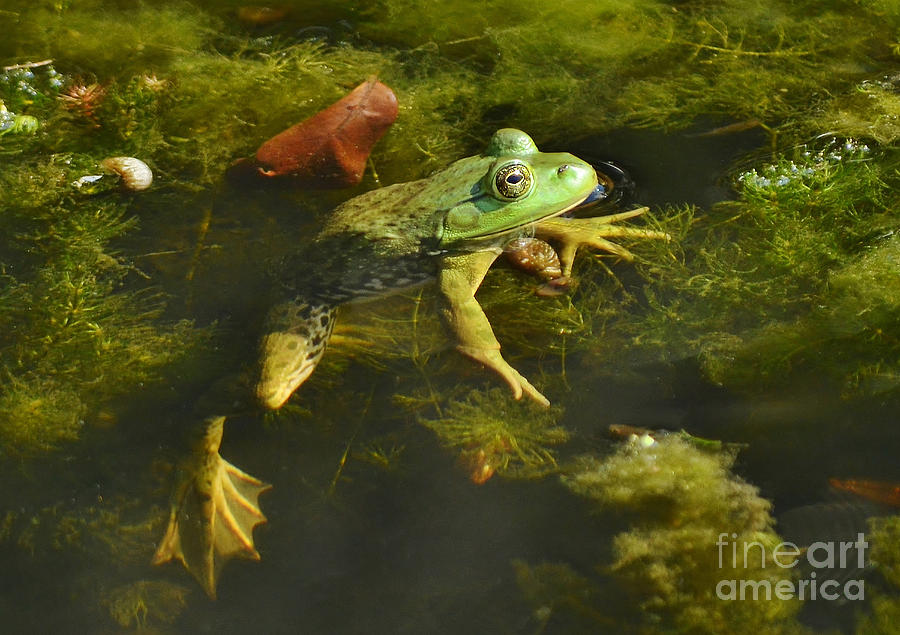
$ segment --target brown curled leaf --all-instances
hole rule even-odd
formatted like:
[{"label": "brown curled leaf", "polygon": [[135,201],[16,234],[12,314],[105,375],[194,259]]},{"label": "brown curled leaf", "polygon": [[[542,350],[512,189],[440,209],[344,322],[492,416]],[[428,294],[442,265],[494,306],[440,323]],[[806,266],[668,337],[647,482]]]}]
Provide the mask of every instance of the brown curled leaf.
[{"label": "brown curled leaf", "polygon": [[[394,122],[398,113],[397,98],[389,87],[371,77],[340,100],[311,117],[285,130],[262,144],[257,151],[254,164],[256,175],[264,177],[286,177],[306,187],[323,188],[340,188],[358,184],[362,179],[368,157],[374,145]],[[239,171],[246,173],[248,167],[241,163]]]}]

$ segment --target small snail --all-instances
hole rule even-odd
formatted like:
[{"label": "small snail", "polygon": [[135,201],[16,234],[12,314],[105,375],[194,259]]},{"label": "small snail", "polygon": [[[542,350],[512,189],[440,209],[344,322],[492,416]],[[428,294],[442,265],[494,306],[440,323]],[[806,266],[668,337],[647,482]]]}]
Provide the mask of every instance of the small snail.
[{"label": "small snail", "polygon": [[152,172],[147,164],[137,158],[120,156],[105,159],[100,163],[103,167],[119,175],[125,188],[132,191],[139,191],[147,189],[151,185],[153,178]]},{"label": "small snail", "polygon": [[504,251],[508,260],[516,267],[546,280],[558,278],[562,275],[560,261],[556,250],[545,241],[530,237],[520,237],[507,244]]},{"label": "small snail", "polygon": [[546,282],[535,290],[537,295],[548,297],[563,295],[569,291],[572,285],[572,279],[562,275],[561,264],[557,253],[553,246],[542,240],[531,237],[520,237],[507,244],[505,248],[505,254],[509,262],[516,267],[540,278]]}]

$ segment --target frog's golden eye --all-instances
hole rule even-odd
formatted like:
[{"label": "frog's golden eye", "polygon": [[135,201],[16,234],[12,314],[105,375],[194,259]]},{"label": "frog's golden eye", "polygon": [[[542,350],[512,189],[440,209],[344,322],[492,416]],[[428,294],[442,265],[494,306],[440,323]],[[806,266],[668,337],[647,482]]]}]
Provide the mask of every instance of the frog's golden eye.
[{"label": "frog's golden eye", "polygon": [[533,186],[533,175],[529,166],[524,163],[519,161],[515,161],[502,166],[497,171],[494,178],[494,187],[497,194],[503,199],[512,200],[520,198],[528,194],[531,190]]}]

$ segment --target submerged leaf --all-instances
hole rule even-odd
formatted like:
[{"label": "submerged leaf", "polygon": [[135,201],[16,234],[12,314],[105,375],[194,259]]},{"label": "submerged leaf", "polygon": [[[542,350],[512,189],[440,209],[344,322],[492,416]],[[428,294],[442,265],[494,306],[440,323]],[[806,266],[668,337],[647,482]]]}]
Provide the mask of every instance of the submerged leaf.
[{"label": "submerged leaf", "polygon": [[324,110],[276,135],[261,145],[256,154],[255,174],[267,177],[290,177],[309,187],[326,188],[339,188],[357,184],[361,181],[367,160],[373,146],[393,123],[398,113],[397,99],[391,89],[373,77],[358,86],[350,93]]}]

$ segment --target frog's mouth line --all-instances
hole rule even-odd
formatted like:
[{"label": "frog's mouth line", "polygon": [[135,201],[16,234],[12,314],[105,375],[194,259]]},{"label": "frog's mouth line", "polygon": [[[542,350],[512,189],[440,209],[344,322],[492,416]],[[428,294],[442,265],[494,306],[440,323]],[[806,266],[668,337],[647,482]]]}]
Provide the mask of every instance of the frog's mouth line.
[{"label": "frog's mouth line", "polygon": [[524,223],[518,224],[511,227],[482,235],[481,238],[490,238],[499,236],[516,230],[526,226],[539,223],[543,221],[563,214],[575,208],[587,199],[591,194],[588,194],[565,207],[561,209]]}]

